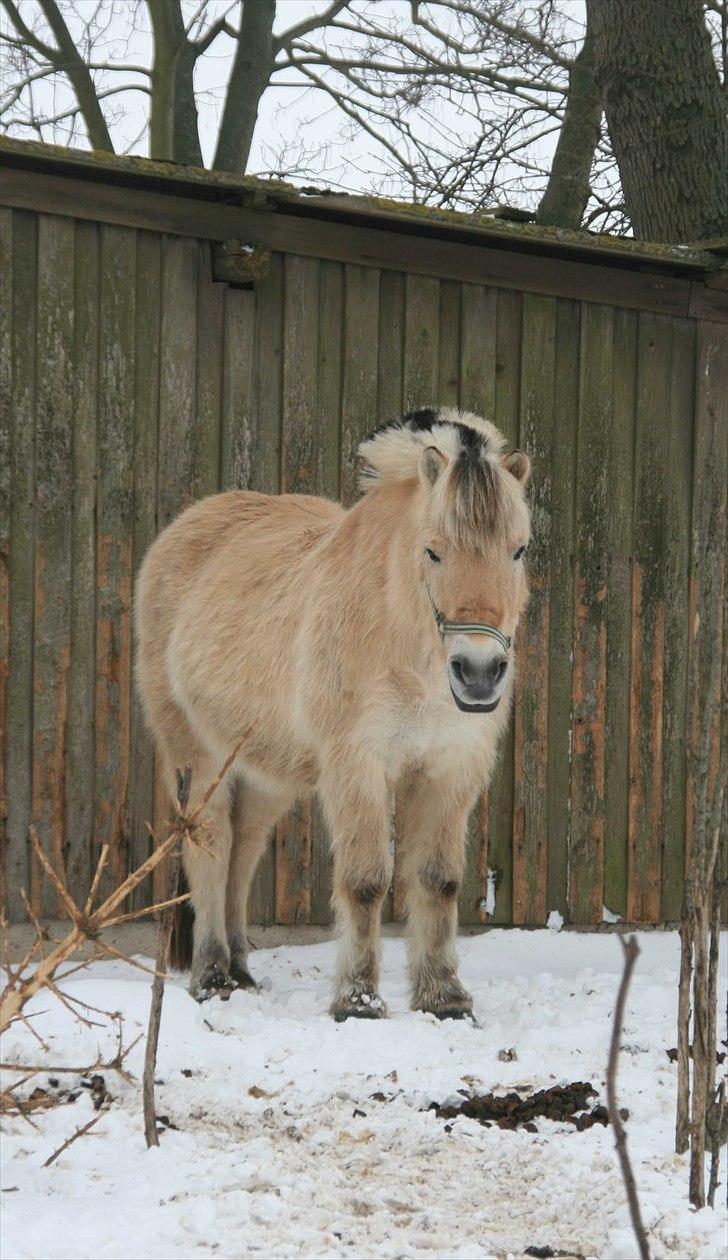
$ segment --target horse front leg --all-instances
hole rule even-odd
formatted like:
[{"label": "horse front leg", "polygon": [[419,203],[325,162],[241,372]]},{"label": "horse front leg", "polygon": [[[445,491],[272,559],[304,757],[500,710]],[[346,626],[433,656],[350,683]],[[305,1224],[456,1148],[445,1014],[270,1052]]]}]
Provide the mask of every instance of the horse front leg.
[{"label": "horse front leg", "polygon": [[340,936],[334,995],[330,1010],[337,1023],[350,1018],[380,1018],[386,1015],[386,1008],[378,992],[380,956],[380,930],[381,908],[391,882],[392,860],[390,849],[391,823],[391,799],[383,775],[361,773],[361,767],[344,769],[339,764],[335,782],[324,783],[320,789],[331,831],[334,863],[333,899]]},{"label": "horse front leg", "polygon": [[457,899],[463,871],[467,822],[474,794],[453,792],[451,785],[420,773],[404,788],[398,801],[400,828],[399,842],[402,850],[402,874],[405,886],[412,1008],[434,1013],[438,1018],[462,1018],[472,1012],[472,997],[464,988],[457,974],[458,964],[455,943],[457,928]]}]

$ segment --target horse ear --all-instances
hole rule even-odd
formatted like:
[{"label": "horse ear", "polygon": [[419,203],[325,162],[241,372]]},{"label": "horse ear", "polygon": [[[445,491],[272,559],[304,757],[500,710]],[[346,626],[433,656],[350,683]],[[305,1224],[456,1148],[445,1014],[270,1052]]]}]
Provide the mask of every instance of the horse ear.
[{"label": "horse ear", "polygon": [[515,449],[504,456],[502,461],[505,468],[524,486],[530,476],[531,468],[530,460],[527,454],[521,450]]},{"label": "horse ear", "polygon": [[439,449],[434,446],[427,446],[422,452],[419,465],[421,478],[428,484],[433,485],[442,471],[447,465],[447,459]]}]

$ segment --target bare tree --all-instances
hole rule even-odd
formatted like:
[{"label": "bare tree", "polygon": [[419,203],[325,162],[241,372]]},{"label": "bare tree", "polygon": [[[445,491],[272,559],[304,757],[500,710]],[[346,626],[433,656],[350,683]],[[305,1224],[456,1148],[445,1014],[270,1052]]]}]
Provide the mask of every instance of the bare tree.
[{"label": "bare tree", "polygon": [[[625,38],[616,53],[605,53],[609,11],[654,10],[650,0],[590,0],[583,9],[561,0],[312,0],[295,23],[283,28],[278,0],[0,0],[6,74],[0,101],[0,125],[8,132],[111,151],[145,148],[155,158],[201,166],[205,155],[216,170],[249,172],[264,99],[292,102],[296,118],[281,105],[281,137],[261,149],[264,173],[307,180],[324,176],[329,184],[401,195],[421,203],[471,210],[491,209],[504,202],[523,207],[541,224],[638,232],[656,239],[699,238],[716,219],[708,206],[698,207],[678,238],[670,207],[682,195],[673,187],[683,168],[669,172],[664,188],[635,190],[635,159],[628,157],[635,110],[621,101],[622,84],[638,79],[639,43]],[[708,88],[687,91],[711,101],[695,125],[707,127],[695,154],[703,154],[720,128],[715,111],[726,57],[726,0],[661,0],[662,10],[683,9],[692,35],[689,80],[707,79]],[[656,135],[661,111],[682,92],[666,73],[644,103]],[[201,120],[214,113],[218,131],[213,146],[201,142]],[[602,99],[607,102],[610,131],[602,125]],[[646,24],[670,32],[673,19]],[[212,79],[217,65],[223,68],[224,84]],[[644,217],[642,202],[653,205],[652,217]],[[627,214],[621,185],[630,192]]]},{"label": "bare tree", "polygon": [[[7,86],[0,102],[0,123],[6,131],[67,143],[87,143],[101,151],[125,148],[122,132],[132,116],[142,123],[128,143],[131,147],[145,139],[151,157],[202,166],[199,110],[211,104],[220,120],[211,164],[217,169],[246,172],[264,94],[271,90],[293,94],[297,110],[333,111],[341,125],[329,146],[307,142],[299,126],[284,128],[284,139],[264,151],[266,173],[310,179],[326,173],[329,182],[352,183],[438,205],[481,210],[505,201],[527,203],[544,223],[578,227],[588,200],[587,223],[624,227],[612,156],[599,128],[601,109],[593,84],[591,41],[563,3],[530,6],[523,0],[326,0],[287,29],[278,30],[276,0],[139,0],[120,6],[116,0],[98,0],[92,8],[71,0],[3,0]],[[224,91],[200,88],[202,59],[222,53],[231,67]],[[352,160],[351,139],[361,142]]]}]

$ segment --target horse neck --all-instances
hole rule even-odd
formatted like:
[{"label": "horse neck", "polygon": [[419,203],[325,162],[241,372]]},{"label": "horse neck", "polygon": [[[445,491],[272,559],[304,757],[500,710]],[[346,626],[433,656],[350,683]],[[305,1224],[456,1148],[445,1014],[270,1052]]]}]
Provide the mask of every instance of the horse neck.
[{"label": "horse neck", "polygon": [[421,642],[423,630],[429,629],[431,617],[424,590],[421,560],[421,523],[419,515],[419,483],[414,480],[387,484],[368,493],[352,511],[360,514],[360,534],[366,541],[364,548],[368,570],[384,597],[382,611],[390,625],[396,632],[396,641],[404,644],[410,636]]}]

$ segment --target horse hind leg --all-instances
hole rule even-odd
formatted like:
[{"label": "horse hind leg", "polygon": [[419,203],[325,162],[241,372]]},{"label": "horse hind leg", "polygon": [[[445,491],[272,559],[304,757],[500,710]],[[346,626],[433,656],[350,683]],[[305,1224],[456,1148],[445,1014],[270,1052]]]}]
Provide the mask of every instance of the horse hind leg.
[{"label": "horse hind leg", "polygon": [[262,789],[243,778],[234,785],[231,814],[232,844],[227,878],[226,901],[226,929],[230,958],[230,976],[237,986],[243,988],[257,988],[256,983],[248,968],[247,912],[250,889],[254,875],[273,827],[294,801],[294,793],[282,789],[278,791]]}]

